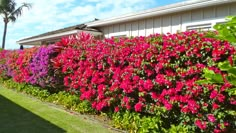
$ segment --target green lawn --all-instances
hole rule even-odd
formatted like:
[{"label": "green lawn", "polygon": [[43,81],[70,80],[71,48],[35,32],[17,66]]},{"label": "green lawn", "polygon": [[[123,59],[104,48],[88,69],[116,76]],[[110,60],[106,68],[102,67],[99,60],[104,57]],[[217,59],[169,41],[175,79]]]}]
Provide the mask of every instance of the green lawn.
[{"label": "green lawn", "polygon": [[89,120],[82,117],[73,115],[61,109],[42,102],[36,99],[27,96],[23,94],[16,92],[12,90],[6,89],[0,86],[0,133],[62,133],[66,132],[73,133],[108,133],[112,131],[104,127],[98,122]]}]

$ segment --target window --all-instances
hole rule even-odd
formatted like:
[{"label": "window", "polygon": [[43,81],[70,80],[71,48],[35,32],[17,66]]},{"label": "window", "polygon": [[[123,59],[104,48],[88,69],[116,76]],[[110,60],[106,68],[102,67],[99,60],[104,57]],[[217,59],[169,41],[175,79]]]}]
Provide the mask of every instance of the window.
[{"label": "window", "polygon": [[109,35],[109,37],[120,38],[127,37],[127,32],[125,31],[123,32],[116,32],[107,34]]},{"label": "window", "polygon": [[209,23],[207,24],[195,25],[187,26],[187,31],[193,30],[200,31],[207,31],[211,29],[211,23]]},{"label": "window", "polygon": [[115,36],[112,37],[116,38],[122,38],[127,36],[125,35],[119,35]]},{"label": "window", "polygon": [[215,24],[226,24],[226,22],[218,22]]}]

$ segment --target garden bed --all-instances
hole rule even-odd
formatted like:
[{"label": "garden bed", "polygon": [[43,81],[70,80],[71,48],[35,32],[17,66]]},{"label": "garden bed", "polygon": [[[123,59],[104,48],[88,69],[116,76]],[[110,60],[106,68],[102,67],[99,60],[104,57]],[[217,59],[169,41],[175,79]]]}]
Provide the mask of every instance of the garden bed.
[{"label": "garden bed", "polygon": [[61,106],[46,102],[43,102],[33,97],[29,97],[29,95],[22,94],[18,92],[1,87],[0,86],[1,110],[1,119],[0,121],[1,125],[0,132],[10,132],[29,133],[34,132],[57,133],[68,132],[72,133],[87,132],[91,132],[98,133],[96,132],[112,133],[119,132],[115,130],[105,123],[92,118],[90,115],[82,115],[70,110],[66,110]]},{"label": "garden bed", "polygon": [[40,99],[62,105],[70,110],[76,111],[82,114],[102,114],[111,119],[114,127],[132,132],[224,132],[232,130],[236,127],[235,94],[228,91],[235,88],[235,84],[229,80],[230,72],[223,70],[218,65],[228,61],[227,68],[235,66],[235,58],[236,50],[230,43],[226,41],[208,37],[209,33],[216,34],[213,32],[204,32],[188,31],[175,34],[171,34],[163,35],[157,34],[146,37],[122,38],[113,38],[101,40],[95,40],[90,34],[82,33],[69,37],[62,38],[62,40],[54,45],[31,48],[23,50],[7,51],[0,52],[0,73],[2,78],[2,82],[9,88],[14,88],[37,97]]}]

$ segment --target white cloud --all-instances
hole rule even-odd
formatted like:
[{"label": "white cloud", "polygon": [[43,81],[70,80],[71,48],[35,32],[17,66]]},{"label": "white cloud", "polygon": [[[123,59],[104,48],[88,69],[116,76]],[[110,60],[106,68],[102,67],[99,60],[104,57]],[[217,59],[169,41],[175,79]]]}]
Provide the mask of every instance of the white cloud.
[{"label": "white cloud", "polygon": [[[95,18],[101,19],[119,15],[136,11],[141,10],[155,6],[156,0],[107,0],[52,0],[17,0],[18,5],[24,2],[32,3],[32,9],[28,10],[24,8],[23,15],[13,24],[9,24],[8,29],[6,44],[6,48],[10,49],[13,48],[18,48],[20,47],[14,43],[21,38],[32,36],[53,30],[65,27],[71,25],[79,24],[85,22],[91,21]],[[0,36],[0,41],[2,42],[1,38],[3,30],[3,22],[0,20]]]},{"label": "white cloud", "polygon": [[85,5],[87,6],[80,6],[73,8],[71,12],[69,12],[69,15],[72,16],[81,16],[91,14],[93,13],[93,6],[89,5]]}]

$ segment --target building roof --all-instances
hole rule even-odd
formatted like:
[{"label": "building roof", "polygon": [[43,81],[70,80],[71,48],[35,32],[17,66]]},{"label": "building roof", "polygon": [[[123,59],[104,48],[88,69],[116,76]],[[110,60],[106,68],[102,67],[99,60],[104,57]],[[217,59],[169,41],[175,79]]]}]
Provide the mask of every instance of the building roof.
[{"label": "building roof", "polygon": [[112,24],[121,23],[129,21],[140,20],[138,19],[148,18],[156,16],[161,16],[167,14],[175,13],[184,11],[207,7],[212,6],[229,3],[236,2],[236,0],[190,0],[182,2],[181,2],[164,6],[146,10],[138,12],[128,14],[101,20],[86,23],[86,24],[89,27],[99,27]]},{"label": "building roof", "polygon": [[78,24],[80,25],[76,25],[68,27],[61,29],[56,30],[48,32],[38,35],[22,39],[16,42],[20,44],[22,44],[23,43],[36,41],[46,39],[52,38],[59,37],[63,36],[77,33],[79,31],[87,31],[93,33],[99,33],[97,34],[102,33],[98,30],[93,28],[88,27],[84,24]]}]

